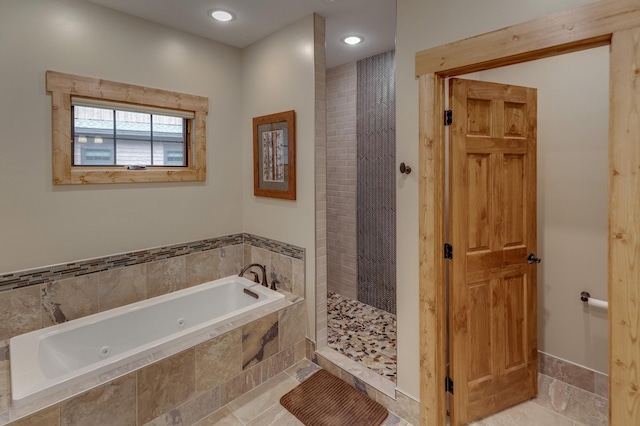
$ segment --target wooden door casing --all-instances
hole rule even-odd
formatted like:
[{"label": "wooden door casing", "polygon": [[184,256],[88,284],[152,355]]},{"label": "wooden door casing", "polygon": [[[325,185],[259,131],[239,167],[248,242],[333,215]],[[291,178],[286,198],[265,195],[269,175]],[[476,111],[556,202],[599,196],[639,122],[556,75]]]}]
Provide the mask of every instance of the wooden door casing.
[{"label": "wooden door casing", "polygon": [[536,251],[536,90],[531,88],[458,79],[450,79],[450,92],[453,121],[450,134],[450,233],[453,249],[450,273],[450,375],[454,383],[454,391],[451,397],[451,425],[457,426],[491,414],[537,395],[537,309],[536,266],[527,264],[527,254]]}]

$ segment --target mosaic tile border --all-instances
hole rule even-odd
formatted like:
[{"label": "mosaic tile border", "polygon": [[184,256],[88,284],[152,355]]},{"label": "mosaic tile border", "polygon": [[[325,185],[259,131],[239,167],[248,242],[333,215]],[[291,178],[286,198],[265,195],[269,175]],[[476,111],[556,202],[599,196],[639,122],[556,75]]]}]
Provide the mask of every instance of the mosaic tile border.
[{"label": "mosaic tile border", "polygon": [[218,237],[142,250],[49,266],[4,274],[0,276],[0,292],[45,283],[49,283],[57,280],[91,274],[114,269],[205,251],[244,243],[244,234],[233,234],[226,236]]},{"label": "mosaic tile border", "polygon": [[252,234],[244,233],[244,243],[255,247],[264,249],[301,260],[304,260],[304,250],[303,248],[286,243],[259,236]]}]

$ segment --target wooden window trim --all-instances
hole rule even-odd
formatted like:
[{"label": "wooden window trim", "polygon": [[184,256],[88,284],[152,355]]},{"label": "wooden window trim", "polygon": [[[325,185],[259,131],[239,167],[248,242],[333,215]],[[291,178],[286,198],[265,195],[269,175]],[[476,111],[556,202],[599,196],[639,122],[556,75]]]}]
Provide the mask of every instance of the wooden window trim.
[{"label": "wooden window trim", "polygon": [[[206,116],[208,112],[208,98],[199,96],[81,76],[51,71],[46,72],[46,87],[52,98],[52,145],[53,185],[104,183],[167,182],[204,181],[206,177]],[[189,155],[188,167],[155,167],[144,170],[129,170],[122,166],[104,167],[74,166],[72,161],[73,155],[71,148],[72,133],[71,100],[72,96],[192,112],[194,116],[192,128],[193,134],[187,142]]]}]

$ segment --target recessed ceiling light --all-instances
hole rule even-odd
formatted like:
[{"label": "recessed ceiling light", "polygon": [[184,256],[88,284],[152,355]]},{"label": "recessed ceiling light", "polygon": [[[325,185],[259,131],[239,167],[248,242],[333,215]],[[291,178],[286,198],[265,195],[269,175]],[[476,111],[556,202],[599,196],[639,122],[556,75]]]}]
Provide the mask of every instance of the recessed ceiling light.
[{"label": "recessed ceiling light", "polygon": [[347,36],[342,39],[343,42],[349,45],[355,45],[360,43],[363,41],[363,37],[359,36]]},{"label": "recessed ceiling light", "polygon": [[214,19],[221,22],[227,22],[233,20],[235,17],[232,13],[224,10],[218,9],[214,9],[209,11],[209,15]]}]

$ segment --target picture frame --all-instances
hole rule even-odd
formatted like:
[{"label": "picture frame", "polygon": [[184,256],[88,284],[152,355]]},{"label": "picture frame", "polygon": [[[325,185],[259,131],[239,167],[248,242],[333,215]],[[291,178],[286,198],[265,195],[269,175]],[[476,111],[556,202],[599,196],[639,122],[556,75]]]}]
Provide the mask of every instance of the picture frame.
[{"label": "picture frame", "polygon": [[296,189],[295,110],[282,112],[253,118],[254,178],[254,195],[258,196],[292,200],[296,200]]}]

